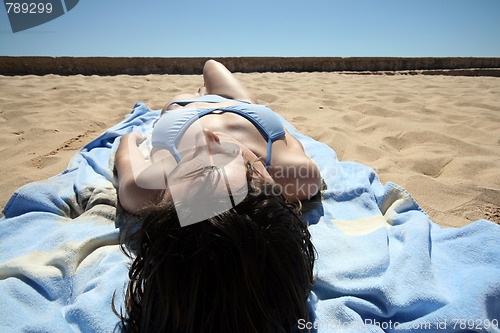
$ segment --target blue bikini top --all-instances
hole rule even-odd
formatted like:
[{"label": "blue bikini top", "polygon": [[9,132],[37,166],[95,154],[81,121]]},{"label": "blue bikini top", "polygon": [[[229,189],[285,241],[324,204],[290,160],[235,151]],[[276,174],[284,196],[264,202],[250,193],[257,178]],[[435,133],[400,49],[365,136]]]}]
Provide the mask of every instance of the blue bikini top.
[{"label": "blue bikini top", "polygon": [[[179,163],[182,158],[177,149],[177,146],[180,139],[189,126],[198,119],[215,111],[221,111],[235,113],[249,120],[260,131],[267,141],[266,169],[269,167],[271,159],[272,143],[277,139],[285,135],[284,127],[280,119],[268,106],[248,103],[249,102],[236,101],[240,103],[238,104],[222,107],[212,108],[185,108],[166,111],[156,123],[152,133],[152,145],[168,149]],[[216,95],[206,95],[193,99],[176,101],[170,104],[177,104],[184,106],[190,103],[197,102],[217,103],[227,101],[235,101]]]}]

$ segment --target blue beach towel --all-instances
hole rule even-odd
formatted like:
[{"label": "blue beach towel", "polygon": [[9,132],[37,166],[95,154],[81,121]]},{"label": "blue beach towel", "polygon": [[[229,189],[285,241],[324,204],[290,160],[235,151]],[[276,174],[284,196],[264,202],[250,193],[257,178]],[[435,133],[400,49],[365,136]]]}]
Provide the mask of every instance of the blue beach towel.
[{"label": "blue beach towel", "polygon": [[[283,119],[286,128],[301,141],[307,153],[315,160],[327,185],[320,202],[312,203],[313,207],[307,214],[313,241],[318,253],[315,269],[317,281],[309,298],[310,318],[298,320],[297,327],[317,332],[453,332],[474,331],[499,332],[500,300],[500,226],[483,219],[460,229],[451,228],[443,229],[436,225],[405,190],[391,182],[383,186],[373,170],[361,164],[339,161],[331,148],[295,132],[294,128]],[[121,136],[135,130],[147,135],[160,112],[149,110],[143,103],[138,103],[124,121],[111,128],[76,154],[64,172],[47,180],[26,185],[14,194],[4,209],[4,215],[0,220],[0,332],[120,332],[119,320],[112,310],[113,293],[118,310],[123,301],[123,291],[127,280],[128,260],[120,250],[117,238],[123,219],[117,203],[116,180],[113,173],[114,155]]]}]

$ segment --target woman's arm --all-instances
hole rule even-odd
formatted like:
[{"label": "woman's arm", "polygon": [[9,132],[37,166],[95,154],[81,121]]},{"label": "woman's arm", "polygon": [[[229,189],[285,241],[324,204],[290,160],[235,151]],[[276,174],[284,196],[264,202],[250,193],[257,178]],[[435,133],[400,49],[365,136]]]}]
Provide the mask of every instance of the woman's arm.
[{"label": "woman's arm", "polygon": [[273,155],[271,165],[269,171],[275,182],[280,185],[283,196],[289,201],[306,200],[317,194],[321,188],[321,176],[319,170],[316,165],[305,152],[300,142],[286,130],[285,139],[277,142],[276,149],[273,145]]},{"label": "woman's arm", "polygon": [[142,135],[136,132],[125,134],[121,139],[120,144],[117,150],[115,161],[118,174],[118,198],[120,203],[124,209],[131,213],[135,213],[151,203],[158,201],[162,191],[152,189],[147,186],[148,181],[144,176],[144,171],[151,167],[150,163],[146,162],[141,152],[139,150],[137,145],[145,139]]}]

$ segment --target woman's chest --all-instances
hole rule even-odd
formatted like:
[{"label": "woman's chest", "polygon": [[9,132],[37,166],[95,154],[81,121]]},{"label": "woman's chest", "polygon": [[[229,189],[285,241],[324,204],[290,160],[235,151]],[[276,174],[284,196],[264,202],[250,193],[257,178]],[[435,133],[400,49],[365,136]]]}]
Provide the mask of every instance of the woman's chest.
[{"label": "woman's chest", "polygon": [[267,140],[251,121],[240,115],[229,112],[221,112],[215,111],[215,112],[207,115],[200,118],[200,127],[209,129],[214,132],[221,132],[237,140],[246,146],[258,156],[265,156],[267,147]]}]

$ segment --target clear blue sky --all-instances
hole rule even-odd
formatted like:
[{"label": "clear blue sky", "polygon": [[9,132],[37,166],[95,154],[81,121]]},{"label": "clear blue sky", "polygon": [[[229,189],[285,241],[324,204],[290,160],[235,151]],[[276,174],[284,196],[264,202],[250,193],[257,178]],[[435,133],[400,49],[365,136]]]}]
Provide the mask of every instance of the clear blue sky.
[{"label": "clear blue sky", "polygon": [[21,56],[77,56],[176,57],[285,56],[338,56],[342,57],[363,56],[428,57],[500,57],[500,0],[249,0],[186,0],[80,0],[76,7],[62,16],[40,26],[13,34],[4,7],[0,7],[0,55]]}]

